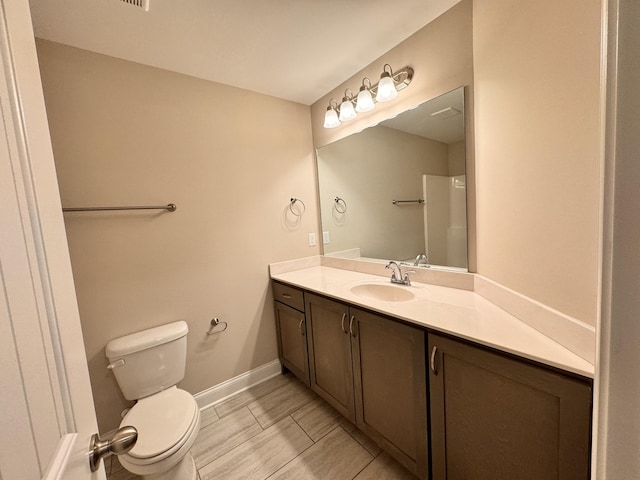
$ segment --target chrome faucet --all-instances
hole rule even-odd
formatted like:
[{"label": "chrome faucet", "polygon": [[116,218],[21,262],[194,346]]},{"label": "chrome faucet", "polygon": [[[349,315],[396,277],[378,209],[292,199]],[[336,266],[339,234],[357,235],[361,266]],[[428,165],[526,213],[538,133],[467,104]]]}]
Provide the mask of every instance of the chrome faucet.
[{"label": "chrome faucet", "polygon": [[414,264],[414,266],[419,266],[421,263],[427,266],[428,266],[428,255],[426,254],[419,254],[416,258]]},{"label": "chrome faucet", "polygon": [[[409,277],[409,273],[413,273],[413,271],[406,271],[403,277],[402,271],[400,266],[397,262],[393,261],[389,261],[385,268],[392,270],[391,279],[391,283],[400,284],[410,286],[411,282]],[[397,269],[397,275],[395,274]],[[395,271],[393,267],[395,267]]]}]

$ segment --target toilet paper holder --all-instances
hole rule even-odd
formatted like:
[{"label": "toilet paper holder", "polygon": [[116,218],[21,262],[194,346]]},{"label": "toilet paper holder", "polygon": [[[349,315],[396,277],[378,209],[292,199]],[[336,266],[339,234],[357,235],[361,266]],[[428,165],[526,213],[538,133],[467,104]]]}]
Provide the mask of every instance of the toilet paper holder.
[{"label": "toilet paper holder", "polygon": [[[228,323],[225,321],[221,321],[216,317],[214,317],[210,322],[209,330],[207,331],[207,335],[214,335],[219,334],[225,331],[228,327]],[[222,327],[219,330],[218,327]]]}]

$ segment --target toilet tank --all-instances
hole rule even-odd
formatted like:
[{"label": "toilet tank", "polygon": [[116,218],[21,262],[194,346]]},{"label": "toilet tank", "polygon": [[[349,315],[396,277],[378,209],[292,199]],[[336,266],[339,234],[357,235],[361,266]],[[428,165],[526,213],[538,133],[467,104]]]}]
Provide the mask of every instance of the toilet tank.
[{"label": "toilet tank", "polygon": [[112,369],[121,390],[126,400],[136,400],[156,393],[177,384],[184,377],[186,361],[186,351],[188,327],[185,321],[179,321],[131,334],[111,340],[106,346],[106,355],[110,362],[108,368]]}]

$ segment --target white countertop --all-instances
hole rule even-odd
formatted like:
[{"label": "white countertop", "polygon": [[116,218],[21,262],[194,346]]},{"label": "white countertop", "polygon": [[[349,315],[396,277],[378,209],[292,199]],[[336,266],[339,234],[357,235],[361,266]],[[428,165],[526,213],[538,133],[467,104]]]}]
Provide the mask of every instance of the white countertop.
[{"label": "white countertop", "polygon": [[388,278],[370,274],[322,266],[313,266],[285,273],[272,273],[270,278],[343,301],[437,331],[449,334],[525,358],[590,378],[594,377],[594,366],[580,357],[474,292],[429,284],[413,282],[411,286],[398,286],[412,292],[416,297],[410,301],[390,302],[362,297],[353,293],[350,289],[357,284],[368,283],[390,284]]}]

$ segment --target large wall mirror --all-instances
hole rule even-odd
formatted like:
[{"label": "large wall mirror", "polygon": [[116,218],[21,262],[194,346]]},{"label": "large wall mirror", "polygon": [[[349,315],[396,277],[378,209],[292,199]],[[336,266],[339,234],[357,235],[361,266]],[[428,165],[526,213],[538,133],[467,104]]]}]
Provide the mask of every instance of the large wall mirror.
[{"label": "large wall mirror", "polygon": [[467,232],[465,152],[464,87],[460,87],[369,128],[318,149],[317,156],[320,203],[325,255],[367,259],[397,260],[413,264],[424,253],[429,260],[420,259],[420,265],[438,266],[467,269]]}]

